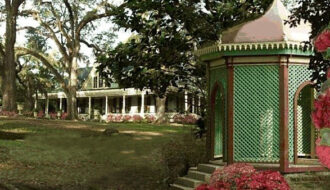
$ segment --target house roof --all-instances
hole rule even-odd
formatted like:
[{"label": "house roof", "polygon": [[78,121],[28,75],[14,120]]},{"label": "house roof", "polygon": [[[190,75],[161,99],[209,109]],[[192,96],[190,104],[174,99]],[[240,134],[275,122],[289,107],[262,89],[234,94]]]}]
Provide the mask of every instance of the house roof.
[{"label": "house roof", "polygon": [[285,24],[285,21],[290,19],[289,18],[290,13],[284,6],[280,0],[274,0],[269,8],[264,15],[256,19],[233,27],[224,32],[221,39],[221,43],[225,44],[238,43],[249,43],[272,42],[299,42],[308,41],[311,30],[311,27],[309,23],[302,23],[296,27],[291,28],[289,24]]}]

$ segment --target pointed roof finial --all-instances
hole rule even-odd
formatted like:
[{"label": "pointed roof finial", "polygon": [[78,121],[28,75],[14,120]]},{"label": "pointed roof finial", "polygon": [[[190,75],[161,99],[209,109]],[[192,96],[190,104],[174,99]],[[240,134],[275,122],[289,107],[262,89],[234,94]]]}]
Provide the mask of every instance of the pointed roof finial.
[{"label": "pointed roof finial", "polygon": [[297,42],[308,41],[311,29],[310,25],[302,23],[296,27],[292,28],[284,22],[289,19],[290,12],[286,9],[281,0],[274,0],[264,15],[252,21],[235,26],[223,33],[222,39],[222,43],[245,43],[268,42],[277,42],[288,41]]}]

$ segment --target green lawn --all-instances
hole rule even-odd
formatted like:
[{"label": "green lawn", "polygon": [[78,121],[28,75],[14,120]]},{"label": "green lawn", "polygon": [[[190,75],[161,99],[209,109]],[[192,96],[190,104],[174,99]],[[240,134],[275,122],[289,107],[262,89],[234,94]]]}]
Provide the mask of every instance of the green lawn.
[{"label": "green lawn", "polygon": [[[186,133],[190,132],[191,127],[160,126],[148,124],[105,124],[89,122],[81,122],[38,120],[20,120],[0,119],[0,189],[110,189],[167,189],[162,180],[164,179],[163,172],[163,167],[159,160],[160,149],[162,145],[172,139],[178,139]],[[119,134],[111,136],[104,135],[103,131],[107,128],[115,128],[119,130]]]}]

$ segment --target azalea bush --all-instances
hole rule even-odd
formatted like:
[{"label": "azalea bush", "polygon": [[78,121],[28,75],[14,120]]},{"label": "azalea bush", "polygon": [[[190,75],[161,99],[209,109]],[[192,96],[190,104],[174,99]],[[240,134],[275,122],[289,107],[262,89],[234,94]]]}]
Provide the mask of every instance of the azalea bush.
[{"label": "azalea bush", "polygon": [[37,115],[37,118],[41,118],[39,119],[44,118],[45,115],[43,111],[39,111]]},{"label": "azalea bush", "polygon": [[61,115],[60,119],[63,120],[68,120],[69,118],[68,117],[68,113],[64,112],[61,114]]},{"label": "azalea bush", "polygon": [[195,167],[198,163],[202,163],[207,161],[206,156],[205,143],[205,139],[195,139],[192,134],[187,134],[181,139],[174,139],[167,143],[162,146],[161,149],[159,161],[164,166],[165,176],[165,181],[169,184],[173,183],[177,177],[186,175],[190,167]]},{"label": "azalea bush", "polygon": [[[330,125],[330,68],[328,68],[327,73],[327,81],[322,85],[320,94],[317,99],[314,103],[314,110],[312,114],[312,120],[316,128],[320,130],[321,134],[321,138],[317,139],[316,144],[316,154],[318,155],[320,163],[330,169],[330,129],[329,131]],[[328,29],[324,30],[315,40],[315,46],[316,50],[322,54],[325,60],[330,60],[330,24]]]},{"label": "azalea bush", "polygon": [[132,120],[132,116],[128,115],[124,115],[122,118],[123,122],[130,122]]},{"label": "azalea bush", "polygon": [[328,89],[327,89],[325,93],[320,94],[316,100],[314,102],[314,110],[312,114],[312,119],[314,124],[317,129],[326,128],[330,128],[330,88]]},{"label": "azalea bush", "polygon": [[153,115],[148,114],[146,115],[145,116],[145,121],[148,123],[154,123],[152,122],[156,121],[156,117]]},{"label": "azalea bush", "polygon": [[197,120],[198,120],[198,116],[195,114],[177,114],[173,116],[173,120],[175,123],[186,124],[196,124]]},{"label": "azalea bush", "polygon": [[133,115],[132,120],[134,122],[142,122],[143,121],[143,117],[139,115]]},{"label": "azalea bush", "polygon": [[57,113],[52,112],[50,113],[49,114],[49,118],[51,119],[55,119],[53,120],[57,119]]},{"label": "azalea bush", "polygon": [[13,117],[17,117],[18,114],[16,112],[4,111],[0,111],[0,116]]},{"label": "azalea bush", "polygon": [[217,169],[212,175],[210,180],[210,184],[203,184],[197,187],[196,190],[229,190],[234,189],[241,190],[245,189],[264,190],[288,190],[290,189],[288,184],[284,178],[279,172],[271,171],[256,171],[255,168],[251,165],[243,163],[236,163],[231,165],[227,166],[222,169]]},{"label": "azalea bush", "polygon": [[123,116],[119,114],[109,114],[107,118],[107,122],[122,122],[123,120]]}]

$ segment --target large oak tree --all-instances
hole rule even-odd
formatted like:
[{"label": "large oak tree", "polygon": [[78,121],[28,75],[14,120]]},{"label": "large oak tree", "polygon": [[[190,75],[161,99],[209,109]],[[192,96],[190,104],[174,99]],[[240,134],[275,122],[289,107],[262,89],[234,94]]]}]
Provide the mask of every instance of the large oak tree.
[{"label": "large oak tree", "polygon": [[[65,0],[61,1],[57,0],[51,1],[44,1],[38,0],[35,5],[35,9],[30,11],[30,13],[35,20],[39,23],[39,26],[35,28],[31,27],[29,29],[34,31],[37,34],[45,37],[54,43],[57,48],[58,52],[57,54],[51,54],[48,52],[41,52],[33,48],[21,47],[17,48],[18,52],[29,54],[40,60],[53,74],[58,82],[59,82],[67,97],[67,107],[68,117],[72,119],[78,119],[77,106],[77,100],[76,95],[78,84],[78,61],[82,58],[81,49],[82,42],[90,47],[97,47],[90,44],[88,40],[96,27],[92,24],[96,21],[112,15],[112,5],[108,1],[98,0]],[[57,69],[58,67],[62,68],[63,72],[59,72]]]},{"label": "large oak tree", "polygon": [[19,10],[21,6],[26,0],[5,0],[5,3],[1,12],[2,15],[5,19],[6,27],[4,41],[4,46],[0,41],[0,54],[1,58],[0,65],[0,73],[2,80],[2,102],[3,110],[10,111],[16,111],[16,70],[15,53],[14,49],[16,41],[17,25],[17,19],[20,13]]}]

